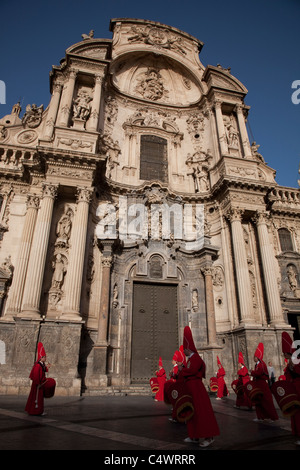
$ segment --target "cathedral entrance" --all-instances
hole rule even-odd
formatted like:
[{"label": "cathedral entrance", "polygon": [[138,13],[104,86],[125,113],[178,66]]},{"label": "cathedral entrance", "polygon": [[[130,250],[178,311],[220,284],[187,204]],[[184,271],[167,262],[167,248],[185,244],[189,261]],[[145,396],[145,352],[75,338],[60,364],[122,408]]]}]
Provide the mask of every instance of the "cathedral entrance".
[{"label": "cathedral entrance", "polygon": [[172,367],[172,358],[175,350],[179,348],[178,337],[177,287],[177,285],[151,283],[134,283],[133,288],[133,309],[132,330],[131,383],[147,383],[158,368],[159,357],[161,357],[168,379],[168,374]]}]

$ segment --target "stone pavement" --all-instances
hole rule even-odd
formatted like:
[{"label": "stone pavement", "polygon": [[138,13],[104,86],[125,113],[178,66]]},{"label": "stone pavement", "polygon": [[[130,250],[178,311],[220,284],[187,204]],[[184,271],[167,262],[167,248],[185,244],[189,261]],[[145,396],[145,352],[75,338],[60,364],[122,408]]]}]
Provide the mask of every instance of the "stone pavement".
[{"label": "stone pavement", "polygon": [[0,450],[102,450],[103,459],[119,455],[135,455],[134,451],[145,451],[149,455],[174,454],[183,454],[196,455],[198,459],[201,452],[240,450],[300,450],[295,444],[295,438],[291,435],[290,420],[284,419],[279,411],[280,420],[273,423],[259,423],[252,421],[256,416],[255,411],[234,409],[235,396],[231,395],[227,398],[219,401],[212,397],[211,399],[221,433],[210,448],[202,449],[197,445],[184,443],[183,439],[187,436],[186,425],[170,422],[170,407],[162,402],[155,402],[151,396],[54,397],[45,401],[46,416],[28,416],[24,409],[27,397],[21,396],[0,396]]}]

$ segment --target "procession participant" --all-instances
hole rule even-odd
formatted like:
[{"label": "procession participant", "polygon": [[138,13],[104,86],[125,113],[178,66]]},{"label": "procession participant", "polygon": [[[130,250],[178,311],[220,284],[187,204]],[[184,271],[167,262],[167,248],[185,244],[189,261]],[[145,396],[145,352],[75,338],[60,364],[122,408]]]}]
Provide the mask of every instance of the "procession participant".
[{"label": "procession participant", "polygon": [[[238,364],[239,368],[237,372],[238,378],[238,387],[243,387],[248,381],[249,383],[250,378],[248,370],[245,364],[244,358],[242,352],[239,352],[238,360]],[[242,393],[237,394],[235,407],[240,408],[238,407],[244,406],[250,408],[248,409],[252,409],[252,404],[250,400],[243,389]]]},{"label": "procession participant", "polygon": [[185,442],[199,442],[200,437],[204,439],[198,444],[202,447],[206,447],[212,444],[214,437],[220,434],[219,427],[215,417],[213,409],[207,392],[201,380],[205,377],[205,363],[199,355],[195,346],[190,328],[187,325],[184,330],[183,346],[185,355],[187,356],[187,360],[186,367],[180,366],[182,376],[187,387],[187,391],[192,397],[194,411],[194,415],[187,423],[188,436],[185,440]]},{"label": "procession participant", "polygon": [[260,402],[255,404],[255,408],[257,417],[255,421],[269,420],[273,421],[278,419],[278,415],[273,402],[273,397],[268,384],[268,378],[269,378],[267,366],[263,360],[264,347],[263,343],[259,343],[254,355],[255,366],[254,370],[251,371],[251,375],[255,383],[263,392],[263,396]]},{"label": "procession participant", "polygon": [[224,397],[227,397],[229,393],[224,379],[225,375],[226,375],[225,370],[220,361],[218,356],[217,355],[218,370],[216,375],[217,379],[218,386],[217,397],[216,399],[219,400]]},{"label": "procession participant", "polygon": [[31,389],[28,398],[25,408],[29,415],[44,415],[44,392],[43,385],[46,380],[46,372],[48,372],[48,368],[45,363],[46,359],[46,353],[43,344],[39,341],[37,351],[37,360],[34,365],[29,376],[32,381]]},{"label": "procession participant", "polygon": [[155,396],[155,401],[163,401],[164,399],[164,385],[166,381],[166,373],[162,363],[162,359],[160,356],[159,361],[159,367],[157,371],[155,373],[158,379],[159,387],[159,389]]},{"label": "procession participant", "polygon": [[[287,363],[284,373],[286,380],[292,382],[296,390],[297,395],[300,401],[300,364],[296,364],[292,357],[295,350],[293,347],[293,341],[287,332],[282,332],[282,351]],[[292,434],[297,437],[296,445],[300,445],[300,410],[291,417],[291,422]]]}]

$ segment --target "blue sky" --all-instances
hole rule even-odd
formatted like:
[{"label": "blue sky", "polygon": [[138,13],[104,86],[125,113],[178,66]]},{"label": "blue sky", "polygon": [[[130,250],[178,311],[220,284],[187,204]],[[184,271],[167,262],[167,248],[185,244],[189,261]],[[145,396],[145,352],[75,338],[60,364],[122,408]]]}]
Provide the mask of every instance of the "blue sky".
[{"label": "blue sky", "polygon": [[49,75],[52,65],[58,65],[68,47],[81,40],[81,34],[94,29],[96,38],[111,38],[109,23],[111,18],[138,18],[156,21],[181,29],[205,43],[199,58],[204,66],[220,64],[225,67],[231,67],[231,71],[249,90],[245,101],[250,107],[249,122],[253,138],[260,146],[260,152],[268,164],[277,171],[276,182],[282,186],[298,187],[300,154],[300,105],[292,104],[292,83],[300,78],[300,26],[300,0],[192,0],[152,0],[148,2],[133,0],[0,0],[1,27],[0,32],[0,79],[6,83],[6,104],[0,104],[0,117],[10,113],[13,104],[20,100],[22,104],[22,116],[27,104],[48,105],[50,99],[49,84]]}]

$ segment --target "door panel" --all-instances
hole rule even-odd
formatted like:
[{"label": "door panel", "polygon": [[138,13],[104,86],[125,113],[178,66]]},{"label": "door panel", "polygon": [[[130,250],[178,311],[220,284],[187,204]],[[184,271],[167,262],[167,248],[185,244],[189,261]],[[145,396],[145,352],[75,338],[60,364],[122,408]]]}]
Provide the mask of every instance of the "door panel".
[{"label": "door panel", "polygon": [[132,351],[131,374],[132,382],[141,382],[146,383],[155,373],[158,368],[158,363],[159,357],[162,357],[164,367],[168,376],[172,366],[171,362],[174,353],[178,346],[177,304],[177,286],[160,284],[143,284],[135,283],[133,293],[133,313],[132,336]]}]

